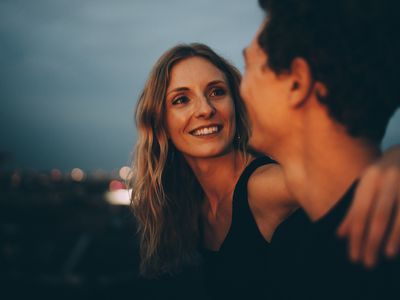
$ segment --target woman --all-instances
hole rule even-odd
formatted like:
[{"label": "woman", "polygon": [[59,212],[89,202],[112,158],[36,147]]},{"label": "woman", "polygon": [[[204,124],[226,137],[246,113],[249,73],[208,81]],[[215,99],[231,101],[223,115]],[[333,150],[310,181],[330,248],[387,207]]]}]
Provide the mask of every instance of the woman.
[{"label": "woman", "polygon": [[[295,204],[286,188],[280,167],[277,163],[265,157],[258,157],[247,149],[248,127],[245,111],[239,95],[240,73],[230,64],[203,44],[177,45],[168,51],[155,64],[139,100],[136,112],[136,119],[139,136],[133,164],[134,174],[132,178],[132,205],[139,227],[142,274],[149,276],[176,272],[184,266],[199,262],[199,249],[205,249],[206,265],[210,267],[214,276],[220,276],[230,282],[246,282],[244,290],[257,278],[263,281],[263,273],[268,262],[268,244],[275,230],[296,208]],[[306,220],[299,220],[299,226],[307,226]]]}]

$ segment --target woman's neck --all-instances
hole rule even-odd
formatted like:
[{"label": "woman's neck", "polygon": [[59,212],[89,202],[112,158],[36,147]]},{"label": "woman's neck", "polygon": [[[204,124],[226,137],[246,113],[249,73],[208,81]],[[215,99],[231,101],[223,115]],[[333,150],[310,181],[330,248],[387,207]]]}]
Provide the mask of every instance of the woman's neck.
[{"label": "woman's neck", "polygon": [[215,214],[219,205],[228,198],[233,193],[236,183],[246,164],[244,156],[240,151],[233,150],[228,153],[219,157],[209,158],[197,158],[187,157],[186,160],[193,171],[205,194],[206,199],[209,203],[211,209]]}]

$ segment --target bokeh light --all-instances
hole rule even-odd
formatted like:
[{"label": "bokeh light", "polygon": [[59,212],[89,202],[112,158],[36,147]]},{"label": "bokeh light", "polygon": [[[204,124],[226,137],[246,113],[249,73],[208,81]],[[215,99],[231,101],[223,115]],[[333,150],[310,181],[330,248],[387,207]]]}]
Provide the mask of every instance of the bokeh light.
[{"label": "bokeh light", "polygon": [[62,178],[62,172],[58,169],[52,169],[50,173],[50,176],[53,181],[60,181]]},{"label": "bokeh light", "polygon": [[122,189],[126,189],[126,185],[122,182],[117,180],[112,180],[109,184],[109,189],[110,191],[114,191]]},{"label": "bokeh light", "polygon": [[126,181],[130,179],[132,175],[131,168],[127,166],[123,166],[119,171],[119,174],[120,178]]},{"label": "bokeh light", "polygon": [[71,178],[75,181],[80,182],[84,180],[85,179],[85,175],[84,171],[79,168],[74,168],[71,172]]},{"label": "bokeh light", "polygon": [[105,194],[105,198],[107,202],[113,205],[130,205],[130,202],[131,190],[125,189],[120,189],[118,190],[110,191]]}]

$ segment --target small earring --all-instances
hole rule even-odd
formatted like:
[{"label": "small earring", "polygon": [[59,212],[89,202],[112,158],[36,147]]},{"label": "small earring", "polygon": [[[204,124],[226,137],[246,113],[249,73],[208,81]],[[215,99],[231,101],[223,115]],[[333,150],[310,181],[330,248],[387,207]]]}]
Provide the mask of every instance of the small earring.
[{"label": "small earring", "polygon": [[241,141],[241,137],[238,131],[236,135],[236,139],[239,143]]}]

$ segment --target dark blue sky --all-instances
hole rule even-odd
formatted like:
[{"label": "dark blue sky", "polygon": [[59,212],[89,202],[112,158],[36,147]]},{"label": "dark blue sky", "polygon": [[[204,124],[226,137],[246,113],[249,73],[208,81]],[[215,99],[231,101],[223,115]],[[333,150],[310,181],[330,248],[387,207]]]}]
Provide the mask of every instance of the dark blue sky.
[{"label": "dark blue sky", "polygon": [[[59,168],[66,171],[76,167],[88,170],[102,169],[109,170],[118,168],[129,163],[136,135],[133,119],[133,112],[137,97],[155,60],[168,48],[179,42],[204,42],[242,68],[241,50],[248,44],[262,19],[262,13],[256,1],[230,0],[168,0],[118,0],[114,1],[102,0],[0,0],[0,152],[12,152],[12,157],[2,168],[12,168],[45,170]],[[400,113],[397,113],[384,140],[384,147],[400,141]]]}]

